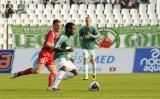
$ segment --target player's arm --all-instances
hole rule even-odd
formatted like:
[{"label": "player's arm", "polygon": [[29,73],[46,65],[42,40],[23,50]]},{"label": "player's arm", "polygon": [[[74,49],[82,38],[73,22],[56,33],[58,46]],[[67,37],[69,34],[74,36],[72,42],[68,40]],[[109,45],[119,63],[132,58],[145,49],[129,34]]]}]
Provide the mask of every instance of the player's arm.
[{"label": "player's arm", "polygon": [[82,31],[82,29],[80,29],[79,32],[79,36],[80,40],[83,40],[84,38]]},{"label": "player's arm", "polygon": [[64,36],[61,36],[55,44],[55,45],[53,49],[58,52],[73,52],[73,48],[72,47],[68,48],[61,48],[61,46],[64,41]]},{"label": "player's arm", "polygon": [[93,33],[89,33],[90,37],[93,39],[98,39],[100,35],[100,32],[96,32],[98,31],[94,28],[94,29]]},{"label": "player's arm", "polygon": [[54,44],[54,42],[52,42],[53,38],[56,38],[54,36],[56,35],[52,35],[51,31],[50,33],[47,34],[46,38],[46,42],[44,46],[46,47],[53,48]]}]

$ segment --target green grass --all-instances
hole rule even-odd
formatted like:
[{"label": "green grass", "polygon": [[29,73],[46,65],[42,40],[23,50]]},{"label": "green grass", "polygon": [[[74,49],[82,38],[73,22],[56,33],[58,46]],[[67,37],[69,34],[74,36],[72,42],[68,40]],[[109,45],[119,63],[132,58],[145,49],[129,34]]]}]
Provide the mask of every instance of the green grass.
[{"label": "green grass", "polygon": [[89,91],[88,88],[88,84],[91,80],[87,81],[83,81],[82,78],[84,76],[80,75],[72,79],[68,80],[63,80],[61,84],[60,85],[61,90],[57,92],[50,92],[46,91],[47,85],[47,81],[48,75],[46,74],[33,75],[25,76],[14,79],[9,79],[9,74],[0,74],[0,99],[160,99],[160,74],[101,74],[97,75],[97,81],[99,82],[101,86],[100,91]]}]

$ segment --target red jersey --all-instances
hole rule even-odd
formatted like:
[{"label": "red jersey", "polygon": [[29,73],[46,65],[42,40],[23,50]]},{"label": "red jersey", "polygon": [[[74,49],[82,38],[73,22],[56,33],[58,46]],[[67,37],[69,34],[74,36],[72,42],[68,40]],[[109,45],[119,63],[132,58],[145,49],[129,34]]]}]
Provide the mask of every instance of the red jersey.
[{"label": "red jersey", "polygon": [[46,46],[45,46],[47,42],[48,42],[54,45],[54,43],[55,43],[57,38],[59,37],[60,33],[61,32],[55,32],[54,30],[50,30],[46,36],[45,41],[43,47],[40,52],[39,55],[38,60],[38,64],[50,65],[53,64],[53,56],[54,52],[53,49]]}]

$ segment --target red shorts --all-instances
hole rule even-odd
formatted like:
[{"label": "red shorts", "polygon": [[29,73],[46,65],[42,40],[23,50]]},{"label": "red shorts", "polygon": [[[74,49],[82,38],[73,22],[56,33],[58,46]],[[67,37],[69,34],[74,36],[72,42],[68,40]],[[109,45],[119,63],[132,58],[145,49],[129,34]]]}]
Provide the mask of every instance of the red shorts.
[{"label": "red shorts", "polygon": [[37,63],[39,64],[43,64],[47,66],[50,65],[54,65],[53,55],[54,53],[53,52],[49,52],[44,50],[41,50],[39,54]]}]

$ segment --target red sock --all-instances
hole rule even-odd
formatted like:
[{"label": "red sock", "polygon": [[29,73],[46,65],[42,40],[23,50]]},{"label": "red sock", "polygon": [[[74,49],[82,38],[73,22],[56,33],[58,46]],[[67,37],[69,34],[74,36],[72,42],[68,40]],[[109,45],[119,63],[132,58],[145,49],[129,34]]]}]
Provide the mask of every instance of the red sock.
[{"label": "red sock", "polygon": [[18,72],[17,76],[28,75],[28,74],[32,74],[32,68],[29,68],[23,71],[19,72]]},{"label": "red sock", "polygon": [[48,87],[52,87],[54,83],[54,78],[56,77],[56,73],[50,73],[48,80],[49,81],[48,86]]}]

